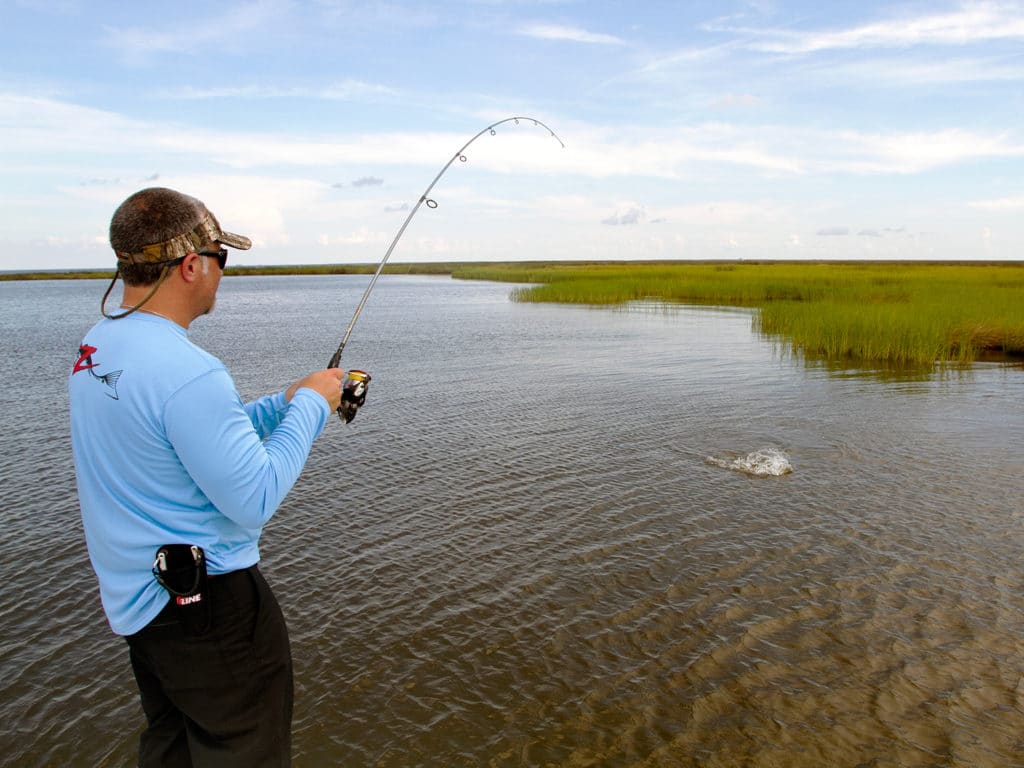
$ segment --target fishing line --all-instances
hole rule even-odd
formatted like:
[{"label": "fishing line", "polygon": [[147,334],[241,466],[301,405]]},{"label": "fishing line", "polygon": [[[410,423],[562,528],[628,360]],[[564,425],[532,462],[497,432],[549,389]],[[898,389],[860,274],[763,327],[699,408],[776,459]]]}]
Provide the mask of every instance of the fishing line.
[{"label": "fishing line", "polygon": [[[484,128],[465,143],[445,164],[424,191],[402,224],[372,276],[357,306],[338,347],[328,364],[328,368],[338,368],[343,351],[372,290],[385,265],[410,222],[423,204],[432,209],[437,208],[439,204],[429,196],[435,185],[448,170],[456,160],[464,163],[468,161],[464,151],[484,134],[496,135],[496,128],[505,123],[512,122],[517,125],[522,121],[528,121],[547,130],[559,143],[564,148],[564,143],[551,128],[541,121],[531,117],[515,116],[498,121]],[[353,418],[358,405],[346,407],[344,399],[338,410],[339,416],[347,422]],[[369,376],[363,372],[352,372],[362,374],[366,378],[357,383],[362,385],[361,396],[365,398],[365,387],[369,380]]]}]

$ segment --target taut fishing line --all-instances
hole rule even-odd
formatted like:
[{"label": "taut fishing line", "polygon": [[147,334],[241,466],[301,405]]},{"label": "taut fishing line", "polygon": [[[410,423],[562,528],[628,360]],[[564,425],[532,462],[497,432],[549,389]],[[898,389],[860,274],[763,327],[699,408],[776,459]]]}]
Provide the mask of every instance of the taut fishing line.
[{"label": "taut fishing line", "polygon": [[[505,123],[512,122],[517,125],[522,121],[528,121],[547,130],[559,143],[564,148],[564,143],[549,126],[533,117],[516,116],[503,119],[486,127],[466,142],[446,163],[424,191],[402,224],[376,269],[359,302],[339,344],[327,367],[332,368],[338,367],[345,346],[373,288],[384,267],[411,220],[423,204],[432,209],[437,207],[437,202],[428,197],[436,184],[456,160],[467,162],[465,150],[484,134],[496,135],[496,128]],[[356,413],[365,400],[366,390],[371,377],[364,371],[353,370],[348,372],[343,384],[342,402],[337,410],[339,417],[347,423],[355,417]]]}]

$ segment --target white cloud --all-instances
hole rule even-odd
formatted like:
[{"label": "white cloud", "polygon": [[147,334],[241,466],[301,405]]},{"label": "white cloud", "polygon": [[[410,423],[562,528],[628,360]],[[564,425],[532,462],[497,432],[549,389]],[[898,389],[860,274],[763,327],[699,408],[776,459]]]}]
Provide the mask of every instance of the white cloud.
[{"label": "white cloud", "polygon": [[0,125],[4,138],[4,150],[11,152],[33,152],[38,157],[45,157],[56,152],[72,150],[76,153],[88,153],[98,151],[132,152],[150,141],[144,134],[150,129],[144,122],[131,120],[115,113],[89,107],[85,107],[48,98],[0,92]]},{"label": "white cloud", "polygon": [[977,209],[998,212],[1007,212],[1024,210],[1024,196],[1019,197],[1010,197],[988,200],[973,201],[968,203],[969,207]]},{"label": "white cloud", "polygon": [[169,99],[191,100],[264,99],[313,99],[347,101],[386,96],[397,96],[398,92],[388,86],[351,79],[346,79],[320,87],[306,87],[302,86],[284,87],[265,85],[248,85],[201,88],[190,86],[164,90],[159,93],[161,97]]},{"label": "white cloud", "polygon": [[734,230],[750,226],[779,225],[793,221],[793,212],[785,206],[771,200],[752,201],[713,200],[707,202],[683,205],[659,207],[658,212],[663,217],[688,228],[703,225],[715,227],[724,227]]},{"label": "white cloud", "polygon": [[743,30],[758,37],[749,46],[762,52],[788,54],[806,54],[829,50],[900,47],[920,45],[963,45],[1001,40],[1024,40],[1024,14],[1019,3],[981,2],[965,2],[952,12],[887,19],[845,29],[829,31]]},{"label": "white cloud", "polygon": [[104,43],[127,57],[147,58],[154,53],[179,52],[184,56],[205,46],[233,46],[248,39],[253,31],[267,26],[284,15],[288,7],[287,0],[253,0],[228,7],[216,16],[204,18],[194,18],[186,23],[167,24],[160,27],[106,27],[106,38]]},{"label": "white cloud", "polygon": [[647,216],[642,206],[634,205],[627,205],[623,212],[618,211],[614,214],[601,220],[602,224],[615,226],[626,225],[636,225]]},{"label": "white cloud", "polygon": [[563,40],[582,43],[609,45],[622,45],[625,41],[620,38],[606,34],[590,32],[580,28],[558,25],[537,23],[522,27],[517,31],[522,35],[539,39],[556,40]]},{"label": "white cloud", "polygon": [[674,76],[677,71],[686,69],[699,65],[715,64],[727,58],[726,54],[741,46],[734,41],[725,44],[700,48],[688,48],[665,54],[658,55],[650,59],[633,74],[646,77],[663,75],[667,78]]},{"label": "white cloud", "polygon": [[412,244],[409,250],[414,253],[426,253],[430,255],[442,255],[449,254],[457,250],[456,243],[450,239],[445,237],[431,237],[423,236],[414,239]]},{"label": "white cloud", "polygon": [[845,130],[835,134],[822,145],[832,151],[832,157],[823,152],[813,164],[820,171],[836,170],[864,174],[914,174],[975,159],[1024,157],[1024,145],[1007,134],[983,134],[960,129],[949,129],[931,132],[902,132],[869,134]]},{"label": "white cloud", "polygon": [[[502,126],[495,137],[483,135],[467,150],[468,168],[506,174],[567,174],[590,178],[625,176],[693,180],[712,168],[746,168],[769,175],[800,175],[838,172],[860,174],[913,174],[978,159],[1024,157],[1024,143],[1008,132],[988,133],[956,129],[921,132],[871,133],[709,123],[671,128],[595,127],[577,123],[560,132],[569,139],[565,150],[541,128],[527,124]],[[5,138],[5,153],[54,157],[54,148],[63,148],[89,164],[82,178],[113,177],[90,169],[107,157],[145,158],[148,173],[166,171],[157,164],[162,157],[173,157],[178,168],[185,157],[194,163],[243,170],[274,167],[299,168],[410,166],[439,167],[468,137],[453,133],[393,133],[351,134],[329,139],[311,136],[220,131],[213,127],[144,122],[110,112],[49,99],[0,93],[0,128]],[[66,174],[68,165],[62,156],[60,165]]]},{"label": "white cloud", "polygon": [[[548,154],[545,161],[551,170],[597,178],[620,176],[639,176],[668,179],[694,178],[696,167],[726,166],[750,168],[771,174],[796,174],[805,170],[800,159],[792,155],[786,147],[771,147],[771,131],[756,131],[723,123],[708,123],[656,129],[624,126],[611,129],[580,125],[571,126],[566,132],[567,150]],[[515,154],[515,163],[525,162],[530,168],[530,159]]]},{"label": "white cloud", "polygon": [[[656,56],[641,67],[619,79],[669,87],[709,75],[715,84],[740,75],[747,62],[742,52],[796,57],[835,51],[853,51],[849,56],[820,57],[813,66],[786,73],[786,79],[801,78],[832,89],[847,81],[859,84],[901,86],[980,82],[1012,82],[1024,80],[1024,68],[1015,49],[994,47],[1000,41],[1024,41],[1024,3],[964,3],[953,11],[878,21],[836,30],[807,30],[739,26],[735,18],[719,19],[703,26],[706,31],[729,38],[717,45],[690,47]],[[743,102],[731,103],[728,97],[711,98],[712,106],[750,106]],[[952,47],[965,48],[975,46],[963,55],[950,56]],[[755,60],[755,67],[765,67],[766,61],[761,57]],[[785,66],[779,60],[768,66]],[[758,70],[749,72],[756,78]]]},{"label": "white cloud", "polygon": [[325,247],[340,245],[367,245],[384,243],[388,237],[385,233],[377,231],[373,231],[366,227],[362,227],[346,235],[337,235],[321,234],[318,239],[318,244]]},{"label": "white cloud", "polygon": [[712,99],[709,105],[711,108],[728,110],[733,109],[749,109],[761,106],[764,101],[760,98],[751,94],[741,93],[724,93]]},{"label": "white cloud", "polygon": [[49,246],[54,247],[67,247],[90,248],[92,247],[109,248],[109,240],[107,236],[103,235],[81,235],[74,237],[48,235],[41,239]]},{"label": "white cloud", "polygon": [[867,59],[831,64],[818,70],[818,74],[834,83],[839,79],[848,81],[900,87],[981,82],[1003,82],[1024,81],[1024,66],[1009,60],[990,57],[926,57],[908,58],[907,53],[897,56],[883,57],[873,56]]}]

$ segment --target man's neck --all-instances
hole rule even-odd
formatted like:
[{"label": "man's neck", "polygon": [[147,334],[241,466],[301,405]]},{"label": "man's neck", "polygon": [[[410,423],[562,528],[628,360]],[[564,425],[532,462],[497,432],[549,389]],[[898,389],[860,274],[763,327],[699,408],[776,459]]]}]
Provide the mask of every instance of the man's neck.
[{"label": "man's neck", "polygon": [[[194,316],[187,309],[182,302],[173,301],[170,296],[162,295],[163,291],[158,289],[158,293],[143,303],[136,311],[150,314],[165,318],[177,324],[187,331]],[[140,287],[126,286],[121,306],[126,309],[131,308],[144,299],[148,291],[148,287]]]}]

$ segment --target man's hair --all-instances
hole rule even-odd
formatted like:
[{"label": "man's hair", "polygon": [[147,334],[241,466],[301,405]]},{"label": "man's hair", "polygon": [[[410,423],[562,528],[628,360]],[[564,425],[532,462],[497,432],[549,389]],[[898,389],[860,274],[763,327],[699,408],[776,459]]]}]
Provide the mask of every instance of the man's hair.
[{"label": "man's hair", "polygon": [[[204,204],[199,200],[171,189],[155,187],[144,189],[128,197],[113,214],[109,230],[110,243],[117,254],[135,254],[141,252],[144,246],[162,243],[189,231],[197,225],[206,211]],[[158,263],[133,263],[129,260],[119,259],[120,274],[126,285],[150,285],[160,278],[166,265]]]}]

